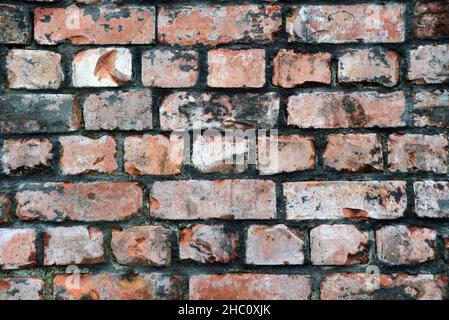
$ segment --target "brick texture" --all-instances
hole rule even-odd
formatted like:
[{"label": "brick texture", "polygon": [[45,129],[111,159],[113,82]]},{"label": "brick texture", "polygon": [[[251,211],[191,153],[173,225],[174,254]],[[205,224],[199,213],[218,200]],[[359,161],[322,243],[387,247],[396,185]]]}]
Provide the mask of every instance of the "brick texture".
[{"label": "brick texture", "polygon": [[47,45],[53,45],[63,41],[67,40],[76,45],[87,44],[149,44],[154,40],[155,34],[155,11],[153,7],[137,7],[126,6],[117,8],[107,8],[107,7],[80,9],[74,11],[70,8],[37,8],[34,12],[34,38],[37,43]]},{"label": "brick texture", "polygon": [[137,265],[160,266],[169,264],[171,251],[170,236],[170,231],[160,226],[140,226],[136,227],[132,227],[124,230],[114,230],[112,233],[111,246],[114,256],[118,263],[125,265]]},{"label": "brick texture", "polygon": [[254,5],[232,6],[202,6],[191,6],[163,7],[159,9],[158,16],[158,40],[163,44],[169,44],[190,45],[197,44],[214,45],[232,43],[265,43],[274,40],[276,34],[280,31],[282,20],[280,6],[258,6]]},{"label": "brick texture", "polygon": [[449,119],[449,4],[446,0],[380,1],[376,0],[302,1],[259,0],[243,1],[7,0],[0,3],[0,300],[125,300],[200,299],[259,300],[272,299],[315,300],[364,299],[373,300],[448,299],[449,219],[448,137]]},{"label": "brick texture", "polygon": [[6,63],[7,63],[7,77],[8,87],[12,89],[19,89],[23,88],[28,89],[58,89],[64,80],[64,75],[61,64],[61,55],[50,51],[36,50],[21,50],[15,49],[8,52]]},{"label": "brick texture", "polygon": [[259,88],[263,86],[265,82],[265,51],[261,49],[236,50],[217,49],[219,50],[212,50],[208,52],[208,75],[207,82],[210,87],[226,88],[241,87],[246,87]]},{"label": "brick texture", "polygon": [[311,43],[343,43],[352,42],[379,43],[388,43],[403,42],[405,35],[405,6],[401,4],[393,3],[384,5],[361,4],[355,5],[305,5],[293,9],[291,16],[288,17],[286,26],[290,41],[297,41]]}]

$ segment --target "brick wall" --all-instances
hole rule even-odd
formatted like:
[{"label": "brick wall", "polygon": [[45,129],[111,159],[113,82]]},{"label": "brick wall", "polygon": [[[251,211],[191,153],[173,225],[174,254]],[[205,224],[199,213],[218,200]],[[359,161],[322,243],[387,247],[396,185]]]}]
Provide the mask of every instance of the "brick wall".
[{"label": "brick wall", "polygon": [[[445,299],[448,284],[449,226],[448,128],[449,124],[449,6],[447,1],[295,1],[235,1],[5,0],[0,5],[0,159],[0,299]],[[256,131],[254,161],[250,161],[250,137],[233,138],[192,134],[199,129],[233,130],[276,129],[278,134]],[[265,145],[275,145],[275,153],[262,152]]]}]

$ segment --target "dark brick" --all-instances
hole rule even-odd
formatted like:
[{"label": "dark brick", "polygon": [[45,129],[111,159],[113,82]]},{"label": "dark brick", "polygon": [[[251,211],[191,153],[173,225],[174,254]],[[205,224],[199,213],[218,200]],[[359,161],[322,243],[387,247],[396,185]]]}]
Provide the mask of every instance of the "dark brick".
[{"label": "dark brick", "polygon": [[0,133],[36,133],[40,132],[45,133],[66,132],[77,131],[80,127],[80,110],[76,99],[73,95],[65,94],[7,94],[0,97],[0,109],[2,110],[0,114]]},{"label": "dark brick", "polygon": [[4,5],[0,5],[0,44],[26,44],[30,42],[30,35],[31,27],[29,13],[28,9],[24,6],[18,7],[19,6]]}]

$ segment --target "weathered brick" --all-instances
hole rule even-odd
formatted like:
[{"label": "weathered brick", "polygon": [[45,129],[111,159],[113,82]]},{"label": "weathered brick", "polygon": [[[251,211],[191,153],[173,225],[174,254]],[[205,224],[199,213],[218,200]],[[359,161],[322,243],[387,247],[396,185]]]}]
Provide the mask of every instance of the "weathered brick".
[{"label": "weathered brick", "polygon": [[415,38],[419,38],[421,39],[426,38],[449,37],[449,3],[446,1],[440,1],[428,3],[420,1],[416,3],[414,10],[413,23],[413,34]]},{"label": "weathered brick", "polygon": [[92,182],[90,183],[31,183],[21,185],[19,190],[16,194],[16,215],[22,220],[65,221],[65,220],[86,221],[116,221],[126,219],[140,212],[142,207],[142,189],[137,183],[125,182]]},{"label": "weathered brick", "polygon": [[193,45],[195,44],[214,45],[232,43],[264,43],[272,41],[280,30],[282,25],[281,8],[278,6],[259,6],[255,5],[227,6],[210,6],[198,5],[196,6],[173,6],[160,8],[158,12],[158,39],[160,43],[165,44]]},{"label": "weathered brick", "polygon": [[112,230],[111,248],[114,256],[119,264],[128,265],[161,266],[170,264],[171,249],[170,244],[170,230],[159,226],[137,226],[121,230]]},{"label": "weathered brick", "polygon": [[179,236],[179,255],[181,260],[190,260],[202,263],[229,263],[235,261],[237,254],[237,246],[238,238],[237,233],[225,231],[224,225],[211,225],[198,224],[182,229]]},{"label": "weathered brick", "polygon": [[88,264],[96,264],[104,262],[105,258],[104,254],[103,233],[101,230],[92,227],[74,226],[72,227],[58,227],[46,229],[44,233],[44,265],[48,266],[57,265]]},{"label": "weathered brick", "polygon": [[18,89],[22,88],[29,89],[57,89],[64,80],[64,75],[61,63],[61,55],[55,52],[40,50],[30,50],[15,49],[8,51],[6,58],[7,80],[8,87],[12,89]]},{"label": "weathered brick", "polygon": [[381,228],[376,231],[376,248],[379,259],[393,265],[412,264],[416,264],[435,259],[435,248],[436,232],[433,230],[428,228],[408,227],[404,225],[400,225],[396,226],[386,226]]},{"label": "weathered brick", "polygon": [[84,173],[111,173],[117,169],[117,164],[115,159],[116,149],[116,144],[114,138],[110,136],[103,136],[96,139],[83,136],[66,136],[58,138],[62,148],[62,155],[59,163],[62,175],[74,175]]},{"label": "weathered brick", "polygon": [[292,50],[280,49],[273,60],[273,70],[272,81],[273,85],[288,88],[293,88],[304,83],[308,83],[331,84],[331,71],[330,67],[331,57],[330,53],[318,53],[314,54],[310,53],[303,53]]},{"label": "weathered brick", "polygon": [[132,75],[132,56],[130,50],[126,48],[98,48],[96,49],[90,49],[79,52],[75,55],[72,65],[73,72],[72,77],[73,85],[76,87],[117,87],[131,81]]},{"label": "weathered brick", "polygon": [[314,138],[306,136],[296,135],[285,135],[281,136],[258,136],[258,152],[257,167],[260,173],[264,175],[275,174],[284,172],[303,171],[301,170],[313,169],[315,166],[315,153]]},{"label": "weathered brick", "polygon": [[34,267],[36,264],[36,234],[34,230],[30,229],[0,229],[0,270],[20,269],[25,268]]},{"label": "weathered brick", "polygon": [[29,17],[29,11],[27,7],[23,6],[0,5],[0,30],[3,30],[0,34],[0,44],[25,44],[29,43],[31,39],[31,25]]},{"label": "weathered brick", "polygon": [[42,132],[47,133],[66,132],[77,131],[80,127],[80,121],[81,117],[79,107],[76,99],[73,95],[67,94],[8,94],[4,95],[0,95],[0,104],[2,111],[0,114],[0,133],[35,133]]},{"label": "weathered brick", "polygon": [[380,48],[352,50],[342,55],[338,60],[338,81],[341,83],[362,83],[364,82],[380,84],[389,87],[395,86],[399,80],[399,54],[394,51],[390,51]]},{"label": "weathered brick", "polygon": [[2,156],[3,172],[7,174],[21,173],[25,173],[44,170],[50,168],[53,155],[52,153],[53,145],[48,139],[17,139],[19,140],[11,139],[3,141]]},{"label": "weathered brick", "polygon": [[416,91],[412,93],[413,115],[414,125],[420,127],[432,126],[441,127],[449,127],[449,90],[436,90],[432,91]]},{"label": "weathered brick", "polygon": [[383,94],[375,92],[357,92],[353,93],[329,92],[301,93],[297,95],[289,97],[287,103],[287,124],[293,126],[297,126],[301,128],[337,128],[360,127],[398,127],[405,126],[405,122],[403,118],[405,110],[405,98],[403,92],[396,92]]},{"label": "weathered brick", "polygon": [[327,136],[327,142],[325,150],[323,154],[324,165],[339,171],[350,172],[359,172],[382,171],[383,167],[382,150],[380,135],[372,133],[366,134],[335,134]]},{"label": "weathered brick", "polygon": [[188,220],[197,219],[274,219],[276,215],[276,205],[275,182],[267,180],[249,180],[218,180],[212,181],[200,180],[166,181],[158,181],[153,184],[150,199],[150,213],[154,218],[163,219]]},{"label": "weathered brick", "polygon": [[353,274],[334,274],[325,277],[321,283],[320,295],[320,299],[325,300],[406,300],[412,299],[423,300],[442,300],[446,293],[447,277],[445,276],[424,274],[412,275],[401,274],[389,275],[383,275],[363,273],[355,273]]},{"label": "weathered brick", "polygon": [[282,224],[272,226],[256,225],[251,225],[248,229],[246,244],[246,264],[265,265],[300,265],[304,263],[304,240],[298,229],[289,227]]},{"label": "weathered brick", "polygon": [[207,82],[210,87],[227,88],[236,88],[241,87],[260,88],[264,86],[265,82],[265,49],[259,49],[235,50],[223,49],[216,49],[208,52],[208,73]]},{"label": "weathered brick", "polygon": [[34,38],[38,44],[49,45],[54,45],[67,40],[76,45],[87,44],[95,44],[99,45],[112,44],[148,44],[152,43],[155,37],[155,11],[153,7],[146,7],[124,6],[115,8],[107,7],[91,7],[79,8],[74,11],[72,7],[62,8],[38,8],[34,10]]},{"label": "weathered brick", "polygon": [[144,86],[166,88],[172,88],[193,87],[197,83],[199,76],[199,69],[198,52],[191,50],[179,50],[170,48],[168,49],[154,49],[146,51],[142,54],[142,82]]},{"label": "weathered brick", "polygon": [[73,279],[73,275],[56,275],[53,284],[53,296],[55,300],[154,300],[177,300],[182,299],[185,289],[185,281],[183,277],[166,275],[159,273],[118,274],[115,273],[100,273],[95,275],[89,274],[83,274],[80,276],[79,287],[76,287]]},{"label": "weathered brick", "polygon": [[310,299],[311,294],[310,281],[309,277],[300,275],[257,274],[235,274],[213,275],[207,275],[191,276],[189,286],[189,298],[192,300],[306,300]]},{"label": "weathered brick", "polygon": [[312,181],[310,182],[287,182],[283,184],[284,195],[286,198],[286,205],[287,219],[297,220],[318,219],[366,218],[371,219],[394,219],[402,217],[407,205],[407,199],[404,181]]},{"label": "weathered brick", "polygon": [[310,240],[311,260],[313,265],[339,265],[366,264],[368,261],[368,247],[367,243],[368,239],[368,232],[365,231],[361,231],[352,225],[321,225],[312,229],[310,232]]},{"label": "weathered brick", "polygon": [[240,173],[248,169],[249,145],[248,140],[236,135],[235,136],[227,134],[225,136],[214,134],[209,135],[203,134],[194,139],[192,146],[192,163],[194,167],[203,172],[217,172],[226,173],[235,172]]},{"label": "weathered brick", "polygon": [[298,41],[308,43],[349,43],[353,42],[376,43],[394,43],[403,42],[405,38],[405,5],[396,3],[386,4],[322,5],[303,5],[293,9],[286,21],[286,29],[289,34],[289,41]]},{"label": "weathered brick", "polygon": [[415,205],[415,211],[418,216],[424,218],[449,218],[449,182],[443,181],[433,181],[427,180],[425,181],[418,181],[414,183]]},{"label": "weathered brick", "polygon": [[232,96],[221,95],[216,93],[195,93],[179,92],[170,95],[164,98],[161,103],[160,112],[161,129],[166,130],[205,129],[209,128],[224,129],[238,129],[261,128],[266,129],[275,127],[277,123],[279,110],[279,97],[276,93],[256,94],[236,94]]},{"label": "weathered brick", "polygon": [[427,84],[448,82],[449,78],[449,44],[445,44],[441,45],[426,45],[420,46],[416,49],[410,50],[410,59],[408,73],[408,78],[412,83],[419,84]]},{"label": "weathered brick", "polygon": [[365,299],[367,300],[374,299],[373,292],[379,289],[380,283],[380,275],[365,273],[357,273],[353,274],[336,274],[327,276],[322,280],[320,290],[320,299],[325,300],[349,300],[356,299],[360,300]]},{"label": "weathered brick", "polygon": [[11,213],[11,201],[9,197],[1,193],[0,194],[0,225],[3,224],[8,223],[10,219]]},{"label": "weathered brick", "polygon": [[397,133],[389,136],[388,145],[388,152],[389,170],[393,172],[404,172],[429,171],[439,173],[446,173],[448,164],[447,160],[448,156],[448,141],[447,136],[443,134],[435,135],[409,134]]},{"label": "weathered brick", "polygon": [[130,174],[137,175],[143,174],[158,175],[170,175],[180,173],[184,157],[184,141],[181,136],[175,135],[168,137],[161,135],[144,135],[142,136],[133,136],[125,138],[124,149],[125,171]]},{"label": "weathered brick", "polygon": [[104,91],[98,94],[90,94],[85,100],[83,106],[83,115],[86,130],[148,130],[153,128],[152,119],[152,113],[151,109],[152,103],[151,91],[143,89],[142,90],[122,91]]},{"label": "weathered brick", "polygon": [[0,300],[43,300],[44,281],[38,278],[0,278]]}]

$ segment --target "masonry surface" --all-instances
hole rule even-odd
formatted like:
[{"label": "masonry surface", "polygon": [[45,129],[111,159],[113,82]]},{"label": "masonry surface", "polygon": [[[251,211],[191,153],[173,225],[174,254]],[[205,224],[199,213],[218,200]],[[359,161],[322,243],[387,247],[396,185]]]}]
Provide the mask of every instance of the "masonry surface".
[{"label": "masonry surface", "polygon": [[[5,0],[0,3],[0,299],[447,299],[449,270],[449,190],[448,155],[449,102],[449,1],[325,1],[293,1],[17,0]],[[255,161],[251,161],[249,137],[225,137],[225,130],[276,129],[278,135],[256,132]],[[220,135],[206,136],[204,129],[219,129]],[[264,152],[266,145],[276,145],[276,152]],[[203,134],[193,135],[200,128]]]}]

